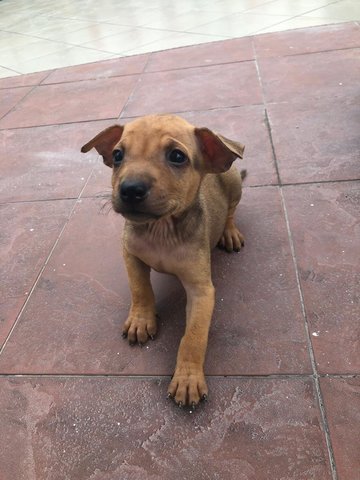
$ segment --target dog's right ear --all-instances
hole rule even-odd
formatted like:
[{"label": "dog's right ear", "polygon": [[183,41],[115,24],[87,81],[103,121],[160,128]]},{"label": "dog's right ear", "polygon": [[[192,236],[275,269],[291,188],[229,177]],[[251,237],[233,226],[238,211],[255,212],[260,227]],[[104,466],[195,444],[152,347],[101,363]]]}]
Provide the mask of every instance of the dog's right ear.
[{"label": "dog's right ear", "polygon": [[81,153],[86,153],[94,147],[103,158],[104,164],[112,168],[113,164],[112,151],[121,138],[124,128],[123,126],[119,125],[114,125],[107,128],[101,132],[92,139],[81,148]]}]

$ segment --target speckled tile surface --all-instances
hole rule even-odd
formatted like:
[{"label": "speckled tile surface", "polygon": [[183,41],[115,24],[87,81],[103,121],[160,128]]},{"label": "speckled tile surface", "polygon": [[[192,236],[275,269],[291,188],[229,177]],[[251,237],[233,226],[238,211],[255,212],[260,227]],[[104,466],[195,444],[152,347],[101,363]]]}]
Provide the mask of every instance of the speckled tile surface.
[{"label": "speckled tile surface", "polygon": [[[359,178],[358,94],[359,24],[352,22],[340,25],[274,33],[82,65],[0,80],[0,258],[1,262],[0,335],[0,480],[136,480],[140,479],[269,480],[358,480],[358,450],[360,350],[359,312]],[[111,169],[105,167],[94,150],[86,156],[80,153],[81,146],[106,126],[148,113],[179,112],[194,124],[213,129],[246,145],[245,159],[237,165],[249,171],[236,219],[247,240],[240,254],[213,253],[213,279],[217,293],[205,366],[210,392],[209,400],[195,411],[181,410],[166,398],[167,386],[174,368],[177,347],[184,330],[185,293],[175,278],[153,273],[160,327],[158,337],[143,348],[131,347],[120,336],[131,298],[119,243],[124,222],[108,205]]]},{"label": "speckled tile surface", "polygon": [[214,394],[204,409],[191,413],[176,409],[168,402],[164,401],[168,379],[123,378],[37,378],[0,379],[0,409],[6,413],[2,424],[3,434],[0,441],[2,462],[16,478],[44,478],[55,480],[65,478],[110,480],[114,478],[138,479],[143,478],[181,480],[185,478],[259,479],[266,480],[270,477],[298,480],[327,480],[331,478],[325,445],[320,426],[321,420],[311,380],[291,379],[210,379]]}]

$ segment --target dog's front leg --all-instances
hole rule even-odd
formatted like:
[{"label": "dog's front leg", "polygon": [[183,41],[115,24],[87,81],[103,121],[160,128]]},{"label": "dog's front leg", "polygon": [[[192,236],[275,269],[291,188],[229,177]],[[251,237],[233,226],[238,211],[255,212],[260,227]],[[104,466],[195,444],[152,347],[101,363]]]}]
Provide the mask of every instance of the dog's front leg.
[{"label": "dog's front leg", "polygon": [[150,267],[124,249],[124,258],[128,273],[130,288],[132,297],[132,301],[129,315],[124,325],[123,334],[124,338],[127,337],[130,344],[134,344],[137,342],[141,345],[147,341],[148,337],[153,338],[157,330],[156,320],[155,301],[154,295],[150,281]]},{"label": "dog's front leg", "polygon": [[183,282],[187,294],[186,321],[186,330],[179,347],[175,372],[169,387],[168,392],[169,396],[174,398],[176,403],[180,406],[188,404],[193,407],[202,399],[206,399],[208,394],[203,368],[207,345],[209,329],[214,306],[215,292],[211,280],[207,281],[209,282],[196,284]]}]

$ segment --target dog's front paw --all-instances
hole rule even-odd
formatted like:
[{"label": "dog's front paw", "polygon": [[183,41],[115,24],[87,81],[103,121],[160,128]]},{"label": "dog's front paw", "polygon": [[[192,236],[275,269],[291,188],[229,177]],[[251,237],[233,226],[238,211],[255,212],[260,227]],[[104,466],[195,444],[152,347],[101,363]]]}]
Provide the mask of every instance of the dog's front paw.
[{"label": "dog's front paw", "polygon": [[226,226],[222,236],[218,244],[219,247],[224,249],[229,252],[235,251],[236,252],[240,251],[241,247],[243,247],[245,243],[244,236],[240,232],[235,226],[236,225]]},{"label": "dog's front paw", "polygon": [[177,367],[168,389],[168,396],[174,399],[178,406],[181,407],[187,405],[193,408],[202,400],[206,400],[208,395],[208,390],[202,369],[185,364]]},{"label": "dog's front paw", "polygon": [[129,344],[132,345],[138,343],[142,346],[150,337],[153,341],[157,331],[156,314],[151,312],[138,311],[140,312],[130,312],[129,316],[125,322],[123,330],[123,337],[128,339]]}]

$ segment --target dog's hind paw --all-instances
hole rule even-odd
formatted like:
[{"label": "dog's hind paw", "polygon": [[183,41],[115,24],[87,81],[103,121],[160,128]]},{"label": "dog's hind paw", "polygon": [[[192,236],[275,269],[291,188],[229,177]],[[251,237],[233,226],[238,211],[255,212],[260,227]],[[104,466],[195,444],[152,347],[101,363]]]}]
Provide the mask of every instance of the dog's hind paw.
[{"label": "dog's hind paw", "polygon": [[226,227],[225,228],[222,236],[218,243],[218,247],[224,249],[229,252],[236,251],[234,252],[239,252],[242,247],[244,246],[245,242],[245,238],[236,227],[235,225],[231,225]]}]

